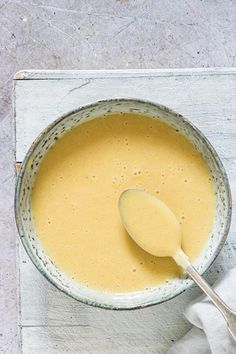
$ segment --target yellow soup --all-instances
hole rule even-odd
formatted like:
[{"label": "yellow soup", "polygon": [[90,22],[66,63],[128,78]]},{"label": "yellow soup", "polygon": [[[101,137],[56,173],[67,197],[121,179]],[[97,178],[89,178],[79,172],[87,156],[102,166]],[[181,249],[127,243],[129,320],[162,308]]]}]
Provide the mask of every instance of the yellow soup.
[{"label": "yellow soup", "polygon": [[127,113],[123,114],[112,114],[94,119],[78,126],[58,139],[46,155],[40,164],[32,194],[32,206],[36,231],[43,247],[54,263],[65,273],[87,286],[114,292],[122,292],[149,288],[179,276],[181,271],[172,259],[166,257],[160,258],[151,255],[143,250],[132,240],[123,227],[118,210],[118,201],[121,193],[126,189],[134,188],[148,191],[167,204],[176,216],[182,228],[182,248],[192,261],[199,255],[208,239],[213,222],[215,207],[215,192],[209,169],[201,156],[190,142],[176,130],[162,121],[138,114]]}]

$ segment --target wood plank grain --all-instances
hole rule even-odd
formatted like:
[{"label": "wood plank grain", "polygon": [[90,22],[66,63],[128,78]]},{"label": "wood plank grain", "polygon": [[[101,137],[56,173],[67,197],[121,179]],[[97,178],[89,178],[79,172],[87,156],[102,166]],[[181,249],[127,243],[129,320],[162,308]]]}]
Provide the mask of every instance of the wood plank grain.
[{"label": "wood plank grain", "polygon": [[[119,71],[111,72],[107,71],[97,72],[86,71],[80,72],[28,71],[15,78],[16,148],[16,161],[21,162],[31,143],[44,127],[61,115],[82,105],[101,99],[116,97],[131,97],[148,99],[166,105],[187,117],[208,137],[224,162],[230,180],[233,197],[236,192],[236,69],[178,70],[135,70],[124,72]],[[116,353],[165,353],[172,341],[178,339],[188,330],[189,326],[183,317],[182,312],[186,305],[201,292],[195,286],[171,301],[154,307],[138,311],[116,312],[98,309],[81,304],[61,293],[45,280],[35,268],[20,245],[19,265],[20,269],[20,288],[21,308],[20,323],[22,327],[23,353],[73,353],[77,352]],[[228,241],[218,259],[207,273],[208,280],[212,282],[226,270],[236,265],[236,241],[232,229]],[[236,220],[236,215],[233,211],[233,226]]]},{"label": "wood plank grain", "polygon": [[[169,331],[169,338],[166,338],[164,343],[160,338],[160,334],[153,326],[150,331],[150,326],[142,327],[134,327],[132,331],[127,331],[126,326],[120,327],[113,326],[109,327],[101,322],[98,327],[97,325],[91,326],[82,325],[75,327],[71,326],[65,327],[24,327],[22,331],[22,337],[23,345],[22,349],[24,354],[62,354],[67,353],[71,354],[80,353],[78,354],[89,353],[95,354],[113,353],[118,354],[131,353],[135,354],[166,353],[165,348],[173,343],[172,337],[176,337],[172,330]],[[152,331],[152,337],[149,336]],[[156,337],[155,341],[152,339]]]},{"label": "wood plank grain", "polygon": [[186,76],[201,75],[206,76],[208,75],[235,74],[236,70],[233,66],[232,68],[217,67],[213,68],[191,68],[173,69],[175,68],[167,69],[145,69],[115,70],[22,70],[18,72],[14,75],[14,80],[50,80],[55,79],[59,80],[68,79],[76,80],[77,78],[88,77],[102,78],[107,77],[111,78],[116,77],[132,77],[133,75],[137,77],[149,76],[147,77],[156,76]]}]

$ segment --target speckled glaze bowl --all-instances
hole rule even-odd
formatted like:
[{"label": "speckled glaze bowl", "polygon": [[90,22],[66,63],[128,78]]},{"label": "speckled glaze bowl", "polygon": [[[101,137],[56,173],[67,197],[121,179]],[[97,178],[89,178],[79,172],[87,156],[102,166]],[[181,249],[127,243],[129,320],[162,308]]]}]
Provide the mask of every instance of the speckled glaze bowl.
[{"label": "speckled glaze bowl", "polygon": [[194,265],[201,274],[212,264],[222,248],[227,236],[231,219],[231,201],[229,183],[223,166],[215,150],[201,132],[180,115],[161,105],[134,99],[110,99],[112,100],[101,101],[79,108],[61,117],[46,128],[33,143],[25,157],[18,175],[15,194],[15,216],[20,238],[31,260],[42,274],[54,285],[68,295],[84,303],[110,309],[131,309],[140,308],[164,302],[180,294],[192,284],[191,280],[185,277],[172,280],[162,285],[148,290],[122,293],[114,293],[100,291],[86,287],[75,281],[59,270],[46,254],[38,239],[33,220],[31,206],[31,192],[40,162],[48,150],[61,135],[86,121],[111,112],[135,112],[150,115],[167,122],[184,135],[194,144],[205,160],[212,174],[216,192],[217,203],[214,224],[207,244]]}]

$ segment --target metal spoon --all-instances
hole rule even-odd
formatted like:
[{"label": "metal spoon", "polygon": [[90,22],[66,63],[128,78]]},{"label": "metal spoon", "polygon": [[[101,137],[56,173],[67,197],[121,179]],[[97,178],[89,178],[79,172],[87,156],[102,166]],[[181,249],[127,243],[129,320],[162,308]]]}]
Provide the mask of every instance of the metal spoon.
[{"label": "metal spoon", "polygon": [[[137,244],[146,251],[156,256],[169,256],[173,258],[177,264],[183,268],[186,272],[195,282],[211,300],[221,313],[225,319],[229,330],[234,339],[236,340],[236,312],[231,309],[216,293],[192,265],[188,257],[181,248],[181,228],[174,214],[164,203],[154,196],[149,193],[142,191],[133,189],[129,189],[122,193],[119,200],[119,209],[122,222],[128,233]],[[170,242],[170,236],[175,244],[175,249],[168,246],[166,249],[162,246],[165,245],[163,236],[167,238]],[[166,227],[163,235],[163,222]],[[149,236],[146,235],[146,231],[149,227]],[[152,220],[152,226],[154,221],[154,227],[150,228],[151,220]],[[158,250],[158,240],[159,240],[161,246]],[[172,235],[168,233],[171,229]]]}]

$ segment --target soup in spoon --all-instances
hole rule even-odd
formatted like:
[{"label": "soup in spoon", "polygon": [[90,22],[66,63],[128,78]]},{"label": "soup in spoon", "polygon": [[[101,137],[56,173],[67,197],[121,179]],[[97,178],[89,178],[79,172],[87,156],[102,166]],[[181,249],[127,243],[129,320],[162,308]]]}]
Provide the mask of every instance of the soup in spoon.
[{"label": "soup in spoon", "polygon": [[165,257],[174,256],[179,250],[181,246],[181,230],[179,222],[171,210],[162,201],[151,194],[140,190],[131,189],[122,193],[119,200],[119,208],[123,224],[130,235],[139,246],[149,253],[161,257]]},{"label": "soup in spoon", "polygon": [[188,262],[188,257],[183,252],[181,248],[182,234],[180,225],[176,217],[166,204],[152,194],[139,190],[131,189],[123,192],[120,197],[119,202],[119,208],[121,217],[123,224],[131,237],[142,249],[149,253],[159,257],[172,257],[177,263],[185,268],[185,263]]}]

